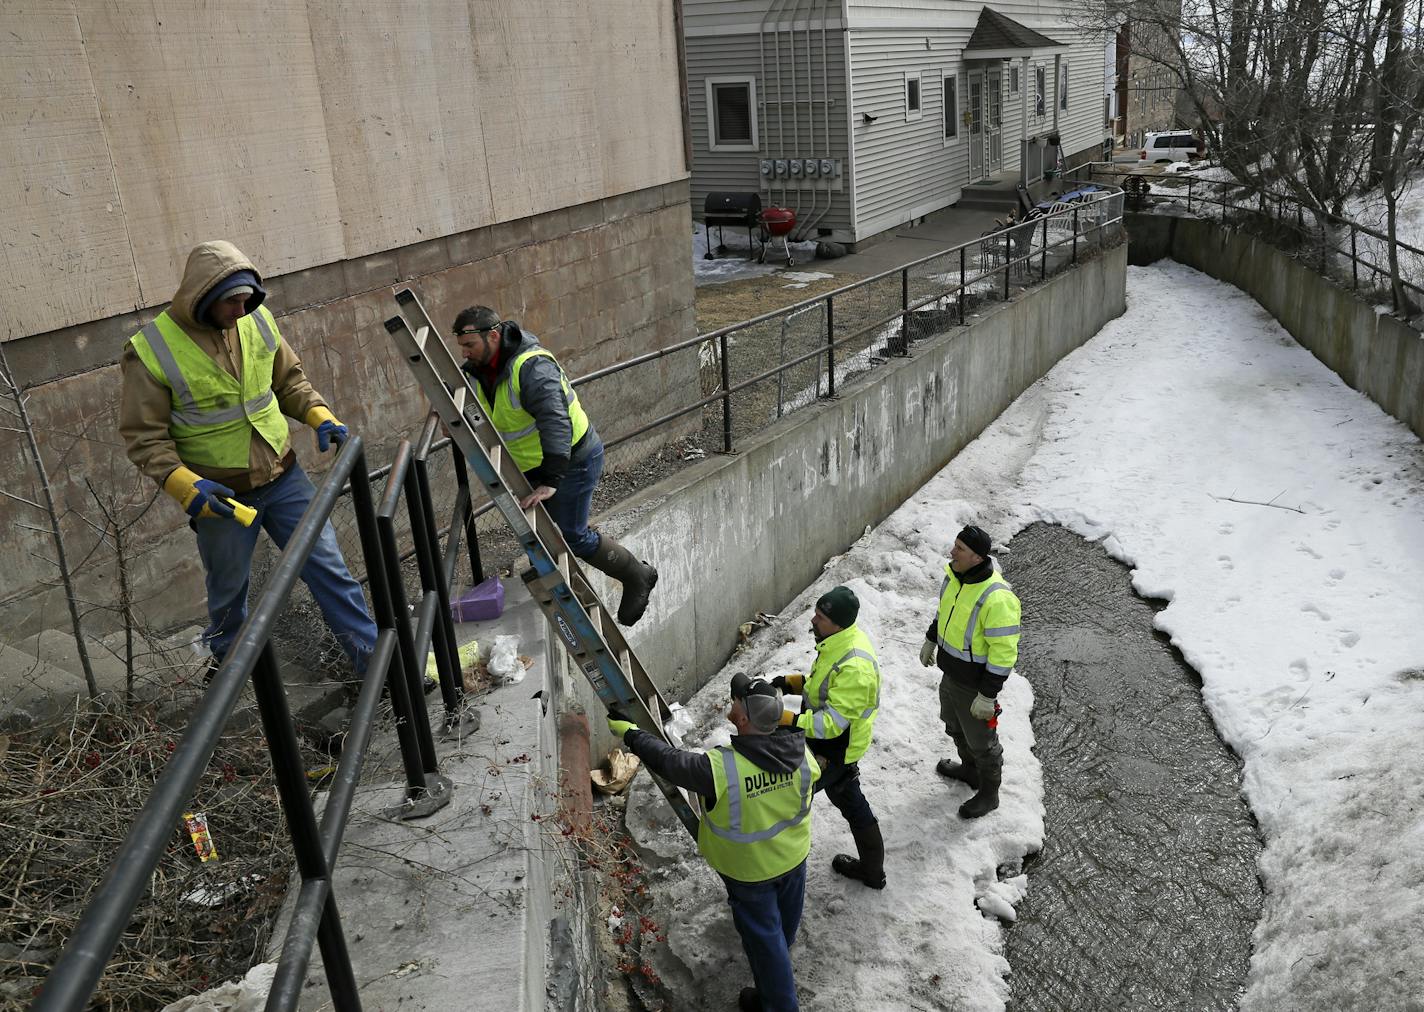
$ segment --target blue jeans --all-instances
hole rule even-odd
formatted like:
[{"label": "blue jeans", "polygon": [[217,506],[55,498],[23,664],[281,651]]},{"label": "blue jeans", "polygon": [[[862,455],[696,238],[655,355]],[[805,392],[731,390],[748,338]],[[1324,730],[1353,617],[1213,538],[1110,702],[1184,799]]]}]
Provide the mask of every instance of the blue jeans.
[{"label": "blue jeans", "polygon": [[806,861],[778,878],[758,883],[746,883],[723,877],[735,926],[740,936],[764,1012],[795,1012],[799,1008],[789,948],[794,943],[802,913],[806,875]]},{"label": "blue jeans", "polygon": [[858,763],[845,764],[832,760],[815,785],[814,791],[824,790],[827,797],[845,818],[851,830],[878,824],[875,817],[861,790]]},{"label": "blue jeans", "polygon": [[544,502],[544,506],[559,528],[571,551],[580,559],[591,558],[596,552],[600,543],[599,533],[587,527],[593,492],[602,474],[604,463],[604,450],[601,442],[583,461],[571,464],[559,484],[553,496]]},{"label": "blue jeans", "polygon": [[[191,520],[205,572],[210,622],[203,635],[204,642],[219,661],[225,656],[246,617],[251,561],[260,528],[265,529],[278,548],[284,548],[314,495],[314,487],[300,466],[296,464],[273,482],[235,497],[257,510],[257,518],[249,528],[224,517]],[[349,574],[331,525],[327,522],[300,577],[309,587],[327,623],[350,659],[358,676],[363,675],[378,632],[367,610],[362,588]]]}]

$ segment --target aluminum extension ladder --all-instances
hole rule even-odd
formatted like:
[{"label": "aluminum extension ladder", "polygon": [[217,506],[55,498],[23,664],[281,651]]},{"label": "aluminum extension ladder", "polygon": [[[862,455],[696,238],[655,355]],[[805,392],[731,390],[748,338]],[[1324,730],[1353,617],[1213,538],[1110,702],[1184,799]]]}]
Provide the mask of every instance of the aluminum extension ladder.
[{"label": "aluminum extension ladder", "polygon": [[[457,360],[439,335],[415,293],[406,287],[394,294],[401,313],[385,323],[423,391],[459,449],[526,552],[532,567],[521,575],[556,634],[605,705],[621,707],[645,729],[651,730],[676,747],[679,743],[665,728],[672,710],[623,636],[614,616],[599,599],[555,523],[540,503],[524,511],[518,501],[533,490],[482,408]],[[653,778],[688,831],[696,838],[699,821],[684,791],[657,776]]]}]

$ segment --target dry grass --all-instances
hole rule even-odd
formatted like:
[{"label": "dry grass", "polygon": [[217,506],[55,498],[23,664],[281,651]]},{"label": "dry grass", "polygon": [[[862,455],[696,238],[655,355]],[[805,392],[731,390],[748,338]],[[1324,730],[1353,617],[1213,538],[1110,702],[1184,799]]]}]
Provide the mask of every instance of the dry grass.
[{"label": "dry grass", "polygon": [[[702,285],[696,289],[695,304],[698,333],[702,334],[836,290],[854,282],[860,275],[838,274],[832,277],[809,282],[803,287],[789,287],[790,283],[779,273],[716,284]],[[797,267],[797,271],[808,273],[818,271],[817,265],[812,263]]]},{"label": "dry grass", "polygon": [[[6,841],[0,879],[0,1009],[27,1006],[111,865],[122,841],[173,752],[182,730],[162,723],[152,709],[105,712],[76,708],[65,719],[0,737],[0,834]],[[261,960],[271,924],[281,903],[293,858],[265,744],[258,730],[227,733],[220,741],[188,805],[206,814],[219,859],[201,864],[184,827],[175,821],[166,851],[110,960],[88,1009],[153,1009],[242,973]],[[199,888],[228,898],[209,907],[192,895]]]}]

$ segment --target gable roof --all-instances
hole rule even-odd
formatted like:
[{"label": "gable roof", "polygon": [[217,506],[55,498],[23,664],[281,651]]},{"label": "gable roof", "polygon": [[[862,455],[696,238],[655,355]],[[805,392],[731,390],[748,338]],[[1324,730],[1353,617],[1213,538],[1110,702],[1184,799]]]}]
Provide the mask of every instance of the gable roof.
[{"label": "gable roof", "polygon": [[971,51],[1000,52],[1007,50],[1028,50],[1054,48],[1065,48],[1065,44],[1056,41],[984,5],[981,10],[975,29],[966,47],[966,55],[970,55]]}]

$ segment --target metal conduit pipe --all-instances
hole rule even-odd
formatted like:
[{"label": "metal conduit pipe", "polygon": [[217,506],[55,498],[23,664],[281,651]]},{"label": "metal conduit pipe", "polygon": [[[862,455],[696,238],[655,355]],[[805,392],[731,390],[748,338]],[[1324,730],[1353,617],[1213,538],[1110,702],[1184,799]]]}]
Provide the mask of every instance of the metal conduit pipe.
[{"label": "metal conduit pipe", "polygon": [[[807,0],[808,8],[805,16],[807,89],[808,101],[808,144],[802,155],[808,152],[817,158],[816,138],[814,108],[815,103],[814,74],[813,35],[812,23],[817,6],[817,0]],[[819,200],[818,190],[811,182],[803,160],[802,180],[810,194],[811,207],[803,216],[800,204],[800,195],[798,190],[797,223],[797,235],[804,239],[805,228],[802,223],[814,214]],[[795,234],[788,239],[800,241]],[[798,15],[800,12],[800,0],[798,0]]]},{"label": "metal conduit pipe", "polygon": [[[827,149],[826,154],[834,160],[834,152],[831,148],[830,116],[829,112],[830,98],[828,69],[829,53],[827,38],[827,21],[830,15],[829,8],[832,0],[821,0],[822,6],[821,37],[823,113],[823,129]],[[831,209],[834,197],[833,180],[822,176],[825,180],[826,206],[816,216],[806,223],[803,238],[813,234],[813,230]]]},{"label": "metal conduit pipe", "polygon": [[[780,24],[779,20],[773,23],[773,59],[776,65],[777,105],[777,149],[773,155],[774,159],[785,159],[784,116],[784,92],[782,78],[782,70]],[[779,15],[785,4],[785,0],[776,0],[775,12]],[[781,178],[782,202],[785,202],[787,194],[785,180]],[[778,180],[773,169],[773,187]]]}]

